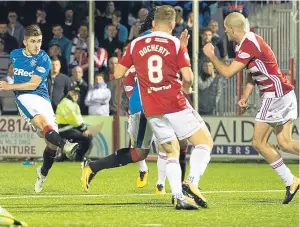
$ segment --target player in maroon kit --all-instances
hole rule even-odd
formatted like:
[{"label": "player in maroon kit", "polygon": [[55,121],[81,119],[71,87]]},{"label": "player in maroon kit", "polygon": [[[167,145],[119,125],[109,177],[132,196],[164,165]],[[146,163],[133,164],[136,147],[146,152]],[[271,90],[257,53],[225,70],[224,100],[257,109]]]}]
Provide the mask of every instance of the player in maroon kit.
[{"label": "player in maroon kit", "polygon": [[[166,6],[157,7],[153,24],[152,33],[138,38],[134,40],[129,44],[123,57],[115,68],[115,78],[121,78],[130,67],[134,65],[138,78],[142,104],[145,114],[156,137],[168,156],[166,168],[166,173],[171,187],[176,209],[196,209],[194,204],[190,202],[188,198],[183,196],[183,190],[192,196],[198,205],[206,207],[206,200],[201,194],[198,188],[198,184],[200,177],[204,172],[210,159],[210,155],[213,145],[213,141],[209,132],[204,122],[197,112],[189,105],[183,93],[190,93],[190,88],[193,78],[193,74],[191,69],[189,56],[185,46],[181,45],[179,40],[171,35],[175,25],[175,12],[172,6]],[[192,152],[190,160],[190,171],[188,179],[182,186],[181,181],[181,171],[179,163],[179,145],[178,140],[187,139],[193,144],[195,148]],[[180,72],[183,79],[180,80]]]},{"label": "player in maroon kit", "polygon": [[286,152],[299,155],[299,140],[292,139],[292,130],[293,122],[297,117],[297,100],[294,91],[294,86],[290,84],[285,75],[281,71],[278,66],[276,58],[273,52],[266,42],[259,36],[252,32],[245,32],[245,17],[241,14],[236,12],[228,15],[225,19],[224,24],[228,39],[237,42],[235,59],[230,65],[226,65],[214,55],[214,47],[209,43],[203,48],[204,52],[210,59],[220,74],[226,78],[230,78],[243,69],[246,68],[249,72],[246,84],[242,98],[238,103],[241,107],[247,107],[248,102],[248,98],[256,85],[258,85],[261,95],[261,106],[255,118],[254,133],[252,144],[255,149],[261,154],[286,184],[286,195],[283,204],[289,203],[293,198],[299,188],[300,183],[300,179],[292,174],[289,168],[284,164],[281,156],[276,150],[273,145],[269,144],[268,140],[272,132],[274,132],[281,149]]}]

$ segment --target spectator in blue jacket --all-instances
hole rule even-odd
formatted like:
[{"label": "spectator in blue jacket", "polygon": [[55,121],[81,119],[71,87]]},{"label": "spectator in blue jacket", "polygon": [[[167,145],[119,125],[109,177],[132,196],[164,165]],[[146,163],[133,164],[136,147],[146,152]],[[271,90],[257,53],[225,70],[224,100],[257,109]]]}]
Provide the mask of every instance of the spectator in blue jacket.
[{"label": "spectator in blue jacket", "polygon": [[[112,16],[112,24],[116,27],[117,31],[117,35],[116,36],[120,42],[122,42],[124,44],[127,42],[128,38],[128,31],[127,27],[121,24],[120,25],[121,18],[122,16],[120,11],[114,11],[113,15]],[[105,30],[104,39],[106,39],[108,38],[108,34],[107,29],[108,26],[106,26]]]},{"label": "spectator in blue jacket", "polygon": [[61,51],[61,55],[65,58],[68,63],[69,61],[71,51],[72,43],[69,39],[65,37],[63,33],[63,29],[61,25],[57,24],[52,26],[52,32],[54,35],[54,36],[48,45],[57,44],[60,46]]}]

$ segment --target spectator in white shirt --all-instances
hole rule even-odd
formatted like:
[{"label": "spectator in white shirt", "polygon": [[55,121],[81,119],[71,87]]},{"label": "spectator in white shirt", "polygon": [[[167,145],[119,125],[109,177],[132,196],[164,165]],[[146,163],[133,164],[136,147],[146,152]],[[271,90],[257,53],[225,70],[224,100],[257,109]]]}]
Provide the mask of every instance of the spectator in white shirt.
[{"label": "spectator in white shirt", "polygon": [[85,105],[88,106],[88,114],[91,115],[109,116],[109,103],[111,96],[111,91],[107,88],[107,84],[104,81],[105,74],[103,73],[97,73],[95,77],[95,83],[94,88],[89,89],[89,90],[85,99]]}]

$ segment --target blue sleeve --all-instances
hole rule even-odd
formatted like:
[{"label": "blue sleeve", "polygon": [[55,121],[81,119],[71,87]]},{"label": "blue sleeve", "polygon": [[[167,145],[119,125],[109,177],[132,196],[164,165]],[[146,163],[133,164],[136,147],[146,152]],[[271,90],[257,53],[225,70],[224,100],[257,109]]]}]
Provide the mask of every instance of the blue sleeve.
[{"label": "blue sleeve", "polygon": [[51,62],[49,56],[45,53],[43,53],[38,60],[36,68],[35,67],[34,72],[33,74],[41,77],[45,79],[46,78],[48,77],[51,67]]},{"label": "blue sleeve", "polygon": [[107,39],[108,38],[107,25],[104,29],[104,39]]},{"label": "blue sleeve", "polygon": [[128,39],[128,29],[124,26],[122,24],[122,31],[120,28],[120,35],[119,39],[122,43],[126,43]]}]

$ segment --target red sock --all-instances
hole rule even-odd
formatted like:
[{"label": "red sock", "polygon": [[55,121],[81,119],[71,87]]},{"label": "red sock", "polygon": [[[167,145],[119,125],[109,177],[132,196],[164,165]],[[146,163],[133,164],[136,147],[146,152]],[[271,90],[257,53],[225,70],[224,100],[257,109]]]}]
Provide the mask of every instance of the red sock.
[{"label": "red sock", "polygon": [[45,126],[42,132],[44,136],[45,136],[48,131],[53,130],[53,127],[51,125],[47,125],[46,128]]}]

